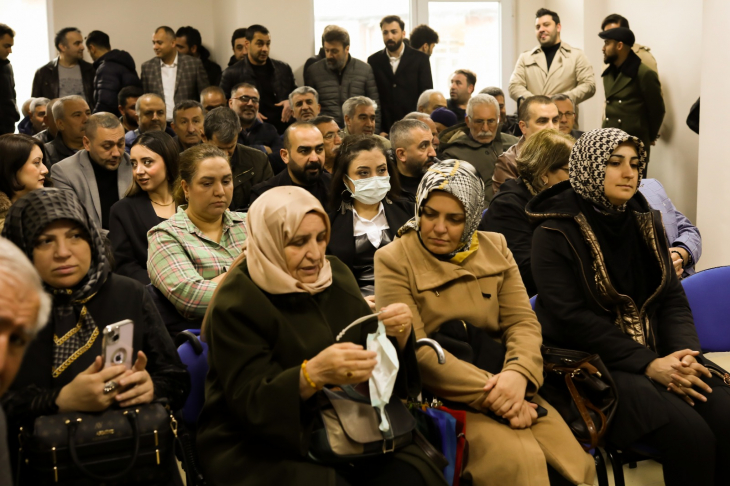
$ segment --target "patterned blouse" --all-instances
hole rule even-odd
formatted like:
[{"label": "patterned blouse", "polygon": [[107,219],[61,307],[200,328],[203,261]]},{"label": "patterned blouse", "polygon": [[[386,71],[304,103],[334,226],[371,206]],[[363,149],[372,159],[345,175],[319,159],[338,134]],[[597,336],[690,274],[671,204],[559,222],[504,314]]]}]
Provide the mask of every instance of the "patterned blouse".
[{"label": "patterned blouse", "polygon": [[177,213],[167,221],[152,228],[148,233],[149,246],[147,267],[152,284],[161,291],[184,317],[191,319],[203,317],[217,285],[212,279],[227,271],[236,257],[242,252],[244,242],[247,236],[244,223],[247,214],[227,211],[223,215],[223,230],[220,243],[215,242],[203,234],[189,218],[185,212],[187,205],[178,206]]}]

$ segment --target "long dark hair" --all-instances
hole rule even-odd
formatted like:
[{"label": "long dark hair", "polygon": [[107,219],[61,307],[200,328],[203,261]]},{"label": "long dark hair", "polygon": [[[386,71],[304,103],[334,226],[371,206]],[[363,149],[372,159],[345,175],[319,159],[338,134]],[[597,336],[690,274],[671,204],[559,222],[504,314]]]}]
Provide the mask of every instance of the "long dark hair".
[{"label": "long dark hair", "polygon": [[[140,145],[159,155],[163,160],[166,170],[166,177],[171,193],[174,189],[174,185],[179,173],[179,155],[177,145],[171,136],[163,131],[151,131],[140,135],[132,146]],[[125,196],[132,196],[143,190],[133,178],[130,187]]]},{"label": "long dark hair", "polygon": [[[44,165],[47,160],[47,156],[45,148],[41,141],[25,134],[5,134],[0,137],[0,191],[4,193],[11,199],[16,193],[25,189],[20,183],[17,178],[17,174],[27,162],[34,147],[39,147],[42,151]],[[45,187],[50,186],[50,172],[46,178]]]},{"label": "long dark hair", "polygon": [[396,165],[393,159],[387,151],[383,143],[378,137],[371,135],[348,135],[343,141],[335,158],[330,193],[330,209],[335,212],[343,202],[352,202],[352,194],[348,191],[344,180],[354,159],[363,151],[379,150],[386,159],[387,167],[391,188],[386,197],[393,199],[399,198],[401,189]]}]

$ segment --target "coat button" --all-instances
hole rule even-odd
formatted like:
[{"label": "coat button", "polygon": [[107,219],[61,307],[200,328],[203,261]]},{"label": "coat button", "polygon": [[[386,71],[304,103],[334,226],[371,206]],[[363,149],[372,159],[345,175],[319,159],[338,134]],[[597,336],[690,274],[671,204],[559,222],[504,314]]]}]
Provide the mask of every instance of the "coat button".
[{"label": "coat button", "polygon": [[610,104],[611,101],[610,100],[606,100],[606,104]]},{"label": "coat button", "polygon": [[609,118],[608,117],[604,120],[609,121]]},{"label": "coat button", "polygon": [[397,84],[393,84],[394,89],[396,86],[397,88]]},{"label": "coat button", "polygon": [[622,104],[622,100],[618,100],[619,105],[621,102]]},{"label": "coat button", "polygon": [[621,119],[618,119],[618,123],[621,123]]}]

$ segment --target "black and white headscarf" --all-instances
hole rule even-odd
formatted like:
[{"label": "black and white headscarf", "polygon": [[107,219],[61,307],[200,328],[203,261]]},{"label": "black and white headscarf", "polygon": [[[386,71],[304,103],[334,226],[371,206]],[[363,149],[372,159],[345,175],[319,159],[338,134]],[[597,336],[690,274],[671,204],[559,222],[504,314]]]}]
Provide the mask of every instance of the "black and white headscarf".
[{"label": "black and white headscarf", "polygon": [[484,196],[484,183],[475,168],[468,162],[450,159],[433,164],[423,177],[418,187],[416,198],[416,212],[415,217],[406,223],[398,232],[399,237],[412,229],[420,233],[420,219],[424,205],[432,191],[444,191],[456,197],[461,203],[465,210],[465,228],[460,240],[461,244],[453,253],[443,256],[449,260],[459,253],[470,251],[473,237],[481,220]]},{"label": "black and white headscarf", "polygon": [[576,142],[571,151],[569,167],[569,177],[571,186],[581,197],[606,210],[623,212],[627,205],[615,206],[605,197],[605,184],[606,168],[611,154],[621,143],[629,141],[636,145],[639,158],[639,175],[637,183],[637,191],[645,168],[647,155],[642,141],[638,138],[616,128],[601,128],[584,133]]},{"label": "black and white headscarf", "polygon": [[69,220],[80,224],[89,236],[89,245],[91,249],[91,263],[88,273],[74,288],[60,289],[44,285],[53,298],[52,324],[54,329],[53,364],[53,377],[58,379],[65,370],[72,369],[58,382],[69,382],[89,365],[75,363],[78,358],[93,346],[100,332],[85,305],[96,293],[106,280],[109,272],[102,236],[94,222],[90,219],[84,207],[72,191],[50,188],[45,188],[32,191],[15,202],[11,207],[6,218],[2,235],[14,243],[33,261],[33,251],[39,236],[48,225],[59,220]]}]

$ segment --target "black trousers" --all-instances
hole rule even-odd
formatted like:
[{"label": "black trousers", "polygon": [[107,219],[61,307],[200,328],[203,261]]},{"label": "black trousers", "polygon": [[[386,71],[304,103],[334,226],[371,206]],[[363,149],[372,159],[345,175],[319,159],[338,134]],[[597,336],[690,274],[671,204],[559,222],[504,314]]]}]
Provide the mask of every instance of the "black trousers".
[{"label": "black trousers", "polygon": [[336,477],[336,486],[425,486],[426,484],[418,470],[410,464],[394,458],[392,454],[359,461],[357,463],[345,465],[337,468]]},{"label": "black trousers", "polygon": [[664,406],[670,417],[670,422],[658,429],[642,437],[639,442],[650,445],[661,453],[665,485],[670,486],[700,486],[727,485],[729,481],[727,467],[730,462],[730,387],[714,375],[705,381],[712,387],[713,393],[707,394],[708,402],[695,401],[695,407],[691,406],[672,393],[663,390]]}]

